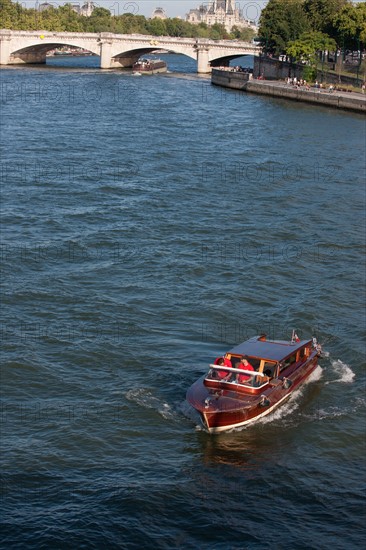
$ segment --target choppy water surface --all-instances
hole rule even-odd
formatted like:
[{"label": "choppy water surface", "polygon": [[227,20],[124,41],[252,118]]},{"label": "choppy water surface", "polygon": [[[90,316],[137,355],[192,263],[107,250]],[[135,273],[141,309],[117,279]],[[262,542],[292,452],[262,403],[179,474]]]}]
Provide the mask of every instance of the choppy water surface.
[{"label": "choppy water surface", "polygon": [[[365,381],[364,365],[365,123],[360,115],[237,93],[212,87],[207,79],[195,75],[191,65],[179,56],[171,56],[170,67],[181,74],[140,77],[95,69],[91,58],[84,67],[8,68],[2,70],[2,329],[2,528],[4,548],[203,548],[207,549],[358,548],[365,539],[364,523]],[[302,337],[318,336],[326,351],[313,377],[283,408],[260,423],[234,433],[208,436],[185,401],[185,391],[214,358],[239,342],[262,331],[275,338],[288,338],[294,327]]]}]

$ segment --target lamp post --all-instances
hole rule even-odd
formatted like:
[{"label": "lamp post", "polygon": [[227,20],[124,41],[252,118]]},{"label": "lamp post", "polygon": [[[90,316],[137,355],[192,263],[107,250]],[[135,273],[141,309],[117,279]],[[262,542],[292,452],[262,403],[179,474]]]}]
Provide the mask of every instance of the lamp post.
[{"label": "lamp post", "polygon": [[338,73],[338,82],[341,83],[341,77],[342,65],[344,61],[345,57],[344,40],[344,35],[342,38],[342,45],[343,45],[342,49],[339,50],[339,58],[338,56],[338,52],[337,50],[337,55]]},{"label": "lamp post", "polygon": [[[262,74],[261,70],[262,68],[262,57],[266,58],[265,57],[267,56],[268,40],[268,35],[266,30],[265,37],[265,45],[264,49],[263,46],[259,55],[259,62],[258,73],[258,77],[261,78]],[[263,40],[263,37],[259,37],[259,39],[262,43]]]},{"label": "lamp post", "polygon": [[263,36],[259,37],[259,40],[262,42],[265,38],[265,44],[264,48],[262,46],[262,54],[264,49],[264,51],[265,55],[267,55],[268,45],[268,30],[267,32],[266,30],[264,38]]},{"label": "lamp post", "polygon": [[[267,58],[268,44],[268,30],[266,30],[265,37],[266,41],[265,50],[265,54]],[[262,73],[260,76],[264,79],[264,69]]]},{"label": "lamp post", "polygon": [[356,86],[360,85],[359,84],[359,72],[361,64],[362,58],[362,56],[360,46],[360,38],[358,37],[357,36],[358,54],[357,72],[357,77]]}]

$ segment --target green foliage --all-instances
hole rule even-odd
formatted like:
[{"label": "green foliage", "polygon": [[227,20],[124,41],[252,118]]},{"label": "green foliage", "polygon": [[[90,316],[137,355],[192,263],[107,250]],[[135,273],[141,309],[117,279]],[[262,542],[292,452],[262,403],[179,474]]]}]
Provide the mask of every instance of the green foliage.
[{"label": "green foliage", "polygon": [[287,46],[289,42],[297,39],[303,33],[311,30],[310,24],[307,16],[303,8],[303,0],[269,0],[268,4],[262,11],[259,24],[259,35],[261,44],[265,52],[277,55],[285,53]]},{"label": "green foliage", "polygon": [[165,22],[166,21],[159,18],[153,18],[155,19],[148,20],[147,23],[147,27],[148,33],[157,36],[163,36],[167,34],[167,30]]},{"label": "green foliage", "polygon": [[169,36],[176,37],[191,36],[190,31],[191,24],[178,18],[173,18],[165,20],[167,33]]},{"label": "green foliage", "polygon": [[[83,26],[79,16],[76,12],[72,9],[71,4],[66,4],[62,6],[57,9],[61,27],[63,31],[76,32],[83,32]],[[41,29],[44,30],[50,30],[48,29]]]},{"label": "green foliage", "polygon": [[338,44],[347,48],[355,50],[360,49],[360,42],[366,44],[366,2],[353,5],[346,4],[336,15],[333,21],[338,30]]},{"label": "green foliage", "polygon": [[232,39],[236,39],[245,41],[249,41],[253,40],[255,33],[252,28],[239,28],[235,26],[231,29],[230,36],[228,36]]},{"label": "green foliage", "polygon": [[229,38],[229,35],[224,26],[224,25],[217,23],[216,23],[211,27],[210,32],[210,38],[214,39],[218,39],[222,38],[227,39]]},{"label": "green foliage", "polygon": [[317,31],[305,32],[296,40],[290,42],[287,48],[286,53],[297,61],[304,61],[309,65],[315,67],[317,63],[317,52],[326,50],[334,51],[336,48],[336,42],[326,34]]},{"label": "green foliage", "polygon": [[[335,40],[338,47],[353,49],[360,49],[360,43],[366,43],[366,1],[355,4],[350,0],[269,0],[267,6],[263,9],[260,19],[260,26],[259,31],[260,41],[265,52],[277,55],[293,50],[295,41],[299,40],[304,33],[322,33]],[[311,55],[307,53],[308,44],[302,45],[305,49],[302,56]],[[300,44],[296,45],[301,49]]]},{"label": "green foliage", "polygon": [[99,7],[98,7],[94,9],[90,17],[95,19],[97,18],[101,18],[105,17],[109,18],[111,15],[111,13],[107,9]]},{"label": "green foliage", "polygon": [[313,30],[326,33],[332,36],[336,33],[336,29],[334,26],[333,21],[337,13],[346,5],[351,4],[350,0],[304,0],[304,10],[307,15]]},{"label": "green foliage", "polygon": [[302,77],[308,82],[313,82],[316,80],[317,74],[317,68],[308,65],[304,67],[302,73]]}]

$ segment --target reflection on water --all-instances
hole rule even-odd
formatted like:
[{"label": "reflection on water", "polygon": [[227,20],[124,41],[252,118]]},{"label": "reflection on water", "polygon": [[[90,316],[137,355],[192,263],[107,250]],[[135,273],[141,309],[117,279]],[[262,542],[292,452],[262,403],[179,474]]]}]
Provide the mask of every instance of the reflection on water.
[{"label": "reflection on water", "polygon": [[198,440],[200,445],[203,458],[206,464],[219,465],[226,465],[245,472],[254,472],[263,468],[263,465],[273,462],[275,457],[283,450],[284,444],[284,440],[278,437],[278,432],[269,428],[258,426],[254,426],[245,428],[240,431],[215,435],[209,435],[203,432],[198,434]]}]

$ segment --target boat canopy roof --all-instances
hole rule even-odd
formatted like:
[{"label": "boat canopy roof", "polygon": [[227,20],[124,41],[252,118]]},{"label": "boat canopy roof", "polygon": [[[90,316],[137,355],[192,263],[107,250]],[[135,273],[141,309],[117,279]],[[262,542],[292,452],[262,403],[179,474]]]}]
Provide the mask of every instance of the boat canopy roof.
[{"label": "boat canopy roof", "polygon": [[294,353],[299,349],[312,342],[311,340],[303,340],[296,342],[265,340],[261,340],[259,336],[256,336],[238,345],[229,351],[228,353],[235,355],[244,355],[270,361],[281,361]]}]

